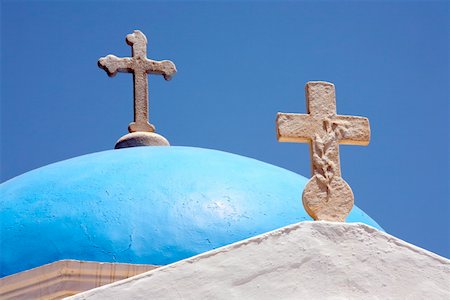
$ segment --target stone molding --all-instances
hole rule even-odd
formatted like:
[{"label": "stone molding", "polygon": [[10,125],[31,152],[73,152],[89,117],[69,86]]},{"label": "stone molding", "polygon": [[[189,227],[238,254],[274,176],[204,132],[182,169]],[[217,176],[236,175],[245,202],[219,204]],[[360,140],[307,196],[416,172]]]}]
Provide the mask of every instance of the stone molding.
[{"label": "stone molding", "polygon": [[73,260],[61,260],[56,262],[1,278],[0,281],[0,299],[60,299],[107,284],[134,276],[153,269],[157,268],[157,266],[149,265],[92,262]]}]

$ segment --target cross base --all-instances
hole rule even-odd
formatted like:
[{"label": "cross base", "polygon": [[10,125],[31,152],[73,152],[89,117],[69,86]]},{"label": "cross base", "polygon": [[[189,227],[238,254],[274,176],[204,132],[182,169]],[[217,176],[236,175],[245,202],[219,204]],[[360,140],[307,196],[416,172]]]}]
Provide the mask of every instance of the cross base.
[{"label": "cross base", "polygon": [[330,182],[323,182],[318,175],[314,175],[308,182],[302,194],[302,201],[305,209],[310,216],[315,220],[325,221],[344,222],[353,207],[354,201],[354,195],[349,185],[340,177],[334,177]]},{"label": "cross base", "polygon": [[123,148],[143,146],[170,146],[169,141],[162,136],[156,133],[152,132],[133,132],[127,134],[123,136],[117,141],[115,145],[115,149],[119,149]]}]

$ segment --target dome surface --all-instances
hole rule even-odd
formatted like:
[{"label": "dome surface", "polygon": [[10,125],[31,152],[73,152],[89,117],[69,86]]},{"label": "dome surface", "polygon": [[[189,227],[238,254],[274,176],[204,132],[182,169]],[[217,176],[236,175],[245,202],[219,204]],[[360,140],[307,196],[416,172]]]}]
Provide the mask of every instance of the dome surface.
[{"label": "dome surface", "polygon": [[[301,193],[308,179],[295,173],[254,159],[219,151],[186,147],[138,147],[94,153],[59,162],[34,170],[0,184],[0,212],[1,246],[0,265],[1,277],[62,259],[165,265],[222,246],[297,222],[311,219],[304,210],[301,201]],[[362,222],[381,230],[379,225],[358,208],[354,207],[348,218],[347,222]]]}]

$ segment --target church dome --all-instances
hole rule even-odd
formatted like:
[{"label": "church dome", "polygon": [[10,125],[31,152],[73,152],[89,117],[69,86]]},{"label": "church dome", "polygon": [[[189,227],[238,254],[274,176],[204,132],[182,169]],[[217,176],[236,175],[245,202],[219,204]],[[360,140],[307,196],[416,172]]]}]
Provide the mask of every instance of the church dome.
[{"label": "church dome", "polygon": [[[42,167],[14,178],[0,185],[0,210],[2,245],[0,260],[1,277],[63,259],[163,265],[297,222],[311,219],[302,207],[301,194],[308,179],[290,171],[257,160],[224,152],[199,148],[183,147],[136,147],[89,154]],[[381,230],[378,224],[355,206],[347,218],[347,222],[362,222]]]}]

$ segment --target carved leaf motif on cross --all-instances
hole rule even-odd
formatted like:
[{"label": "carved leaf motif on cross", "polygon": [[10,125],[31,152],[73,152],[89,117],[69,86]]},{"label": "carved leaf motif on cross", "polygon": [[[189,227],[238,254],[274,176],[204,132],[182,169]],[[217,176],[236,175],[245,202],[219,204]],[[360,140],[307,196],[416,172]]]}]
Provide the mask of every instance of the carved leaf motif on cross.
[{"label": "carved leaf motif on cross", "polygon": [[345,144],[368,145],[370,138],[370,130],[368,118],[349,116],[341,116],[336,114],[335,88],[333,84],[325,82],[307,82],[306,87],[307,108],[308,114],[300,114],[278,113],[277,118],[277,139],[282,142],[306,142],[311,144],[312,177],[308,182],[303,192],[302,199],[305,209],[315,220],[344,221],[353,206],[354,200],[353,192],[349,186],[341,177],[339,154],[339,144]]}]

